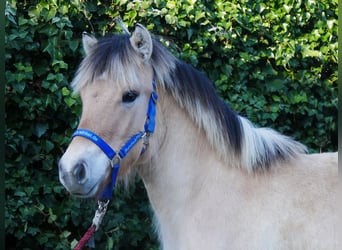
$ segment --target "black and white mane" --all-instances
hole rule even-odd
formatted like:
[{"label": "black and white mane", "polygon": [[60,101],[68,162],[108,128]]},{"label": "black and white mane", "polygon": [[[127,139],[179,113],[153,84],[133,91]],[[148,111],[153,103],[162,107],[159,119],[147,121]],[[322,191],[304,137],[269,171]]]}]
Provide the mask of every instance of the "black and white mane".
[{"label": "black and white mane", "polygon": [[[204,131],[210,144],[225,162],[252,171],[256,169],[266,169],[278,162],[292,159],[298,154],[307,152],[305,146],[268,128],[256,128],[246,119],[235,113],[218,95],[211,81],[202,73],[188,64],[176,58],[160,43],[154,39],[151,60],[151,64],[155,73],[157,88],[163,88],[172,95],[180,106],[186,110],[198,127]],[[114,83],[131,84],[139,81],[135,70],[139,65],[137,52],[132,49],[128,35],[113,35],[99,40],[95,48],[83,61],[73,82],[74,91],[78,91],[84,85],[94,82],[97,77],[108,77]]]}]

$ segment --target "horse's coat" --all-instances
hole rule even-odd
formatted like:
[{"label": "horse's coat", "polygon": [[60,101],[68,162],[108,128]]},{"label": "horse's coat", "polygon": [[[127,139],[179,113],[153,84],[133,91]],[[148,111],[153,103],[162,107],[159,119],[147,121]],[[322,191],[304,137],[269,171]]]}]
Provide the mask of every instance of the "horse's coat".
[{"label": "horse's coat", "polygon": [[[85,33],[83,40],[86,55],[73,82],[74,89],[81,94],[83,109],[79,127],[94,131],[107,141],[113,148],[118,149],[130,136],[142,130],[149,98],[152,91],[151,82],[155,77],[159,97],[157,105],[156,132],[151,136],[148,150],[141,156],[142,141],[122,161],[120,175],[124,176],[130,171],[137,172],[144,182],[155,216],[161,243],[164,250],[238,249],[337,249],[341,246],[340,223],[338,212],[341,207],[338,188],[337,153],[307,155],[303,145],[270,129],[254,127],[248,120],[237,115],[218,97],[208,78],[192,67],[174,58],[166,49],[153,39],[144,27],[138,24],[132,36],[118,35],[98,41]],[[97,197],[110,179],[110,164],[103,152],[95,145],[83,138],[78,137],[73,139],[59,164],[60,181],[72,194],[82,197]],[[122,97],[128,93],[134,93],[137,97],[129,102]]]}]

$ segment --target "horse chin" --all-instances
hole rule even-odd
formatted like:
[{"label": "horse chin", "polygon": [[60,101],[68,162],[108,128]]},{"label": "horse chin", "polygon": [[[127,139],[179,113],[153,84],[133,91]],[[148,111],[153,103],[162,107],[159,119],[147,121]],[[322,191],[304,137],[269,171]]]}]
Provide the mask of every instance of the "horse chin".
[{"label": "horse chin", "polygon": [[99,192],[99,190],[100,184],[96,183],[95,185],[88,189],[76,192],[70,192],[71,195],[75,197],[84,199],[87,198],[92,198],[96,197]]}]

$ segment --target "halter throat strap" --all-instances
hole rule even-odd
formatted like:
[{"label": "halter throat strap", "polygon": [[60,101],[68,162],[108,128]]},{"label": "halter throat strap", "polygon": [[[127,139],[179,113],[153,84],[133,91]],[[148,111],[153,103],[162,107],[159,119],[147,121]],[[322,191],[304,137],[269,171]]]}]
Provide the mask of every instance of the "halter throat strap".
[{"label": "halter throat strap", "polygon": [[100,136],[93,132],[89,130],[81,128],[78,129],[73,133],[72,138],[79,136],[83,137],[91,141],[99,147],[105,154],[109,159],[111,163],[112,169],[112,177],[111,181],[100,196],[100,200],[104,197],[109,200],[111,197],[112,191],[115,185],[119,168],[121,160],[125,158],[132,148],[138,143],[140,139],[144,138],[144,145],[141,152],[141,156],[145,152],[148,146],[148,141],[150,134],[154,133],[155,127],[156,104],[158,97],[156,90],[156,86],[154,78],[152,82],[153,90],[150,97],[144,127],[144,131],[141,131],[133,135],[121,148],[117,153],[105,140],[103,140]]}]

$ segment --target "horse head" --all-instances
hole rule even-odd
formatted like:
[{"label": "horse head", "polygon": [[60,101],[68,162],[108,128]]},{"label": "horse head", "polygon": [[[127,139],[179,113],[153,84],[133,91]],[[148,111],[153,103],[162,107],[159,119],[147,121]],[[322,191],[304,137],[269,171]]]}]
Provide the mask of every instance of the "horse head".
[{"label": "horse head", "polygon": [[[82,39],[85,56],[72,83],[74,90],[80,94],[82,105],[82,113],[78,127],[71,142],[59,163],[59,177],[61,182],[72,195],[85,198],[90,197],[98,198],[101,193],[110,182],[113,164],[120,162],[119,176],[129,173],[132,166],[142,163],[147,159],[146,153],[142,154],[146,146],[146,139],[142,139],[154,131],[149,131],[150,122],[149,112],[153,91],[153,71],[150,60],[153,46],[152,39],[148,31],[142,25],[137,25],[132,35],[117,35],[99,40],[88,34],[84,33]],[[101,145],[111,151],[112,155],[104,150]]]}]

